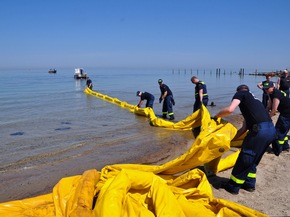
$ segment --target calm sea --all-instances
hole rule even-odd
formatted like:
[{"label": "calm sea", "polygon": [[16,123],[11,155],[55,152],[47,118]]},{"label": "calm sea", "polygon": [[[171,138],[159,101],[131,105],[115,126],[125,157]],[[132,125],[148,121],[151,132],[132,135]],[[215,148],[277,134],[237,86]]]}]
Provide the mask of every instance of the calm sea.
[{"label": "calm sea", "polygon": [[[59,69],[56,74],[50,74],[45,70],[0,70],[0,106],[1,110],[0,117],[0,174],[32,168],[40,167],[48,164],[77,159],[88,156],[87,160],[92,162],[103,161],[107,163],[115,163],[114,158],[126,155],[120,162],[125,162],[133,155],[138,151],[145,154],[148,150],[139,148],[138,144],[158,142],[162,144],[162,139],[168,134],[168,130],[151,127],[148,123],[147,118],[137,116],[127,110],[92,96],[86,95],[83,91],[86,86],[85,80],[77,80],[73,78],[74,69]],[[99,92],[132,104],[137,104],[140,98],[136,97],[136,90],[151,92],[155,96],[154,112],[161,115],[161,106],[158,102],[160,92],[157,80],[161,77],[173,92],[176,103],[174,109],[176,121],[182,120],[192,113],[192,107],[194,100],[194,86],[190,81],[191,76],[195,75],[207,84],[210,101],[215,103],[216,107],[207,107],[213,116],[218,109],[229,104],[237,86],[241,84],[247,84],[255,95],[261,99],[262,91],[255,86],[265,77],[247,75],[241,76],[236,73],[227,72],[218,74],[214,71],[200,71],[146,70],[88,69],[86,71],[93,82],[93,89]],[[180,135],[189,140],[191,135]],[[180,133],[171,130],[169,134]],[[131,151],[133,147],[138,147],[138,150]]]}]

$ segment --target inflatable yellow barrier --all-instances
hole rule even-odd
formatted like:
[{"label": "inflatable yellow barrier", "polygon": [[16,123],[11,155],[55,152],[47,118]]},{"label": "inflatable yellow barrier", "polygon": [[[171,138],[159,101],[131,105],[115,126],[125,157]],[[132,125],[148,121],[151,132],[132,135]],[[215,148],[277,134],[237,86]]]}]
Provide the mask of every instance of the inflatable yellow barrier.
[{"label": "inflatable yellow barrier", "polygon": [[[234,126],[220,119],[216,120],[211,119],[209,113],[203,105],[200,110],[191,115],[180,129],[186,129],[197,126],[201,126],[201,131],[189,149],[182,155],[173,160],[160,165],[120,164],[105,166],[101,171],[93,170],[86,171],[81,175],[63,178],[54,187],[52,193],[32,198],[4,203],[0,203],[0,216],[38,217],[51,216],[60,217],[64,216],[113,217],[128,217],[179,216],[217,216],[221,217],[228,216],[267,216],[264,214],[239,204],[222,199],[214,198],[210,184],[207,179],[206,174],[195,167],[205,165],[212,171],[216,173],[232,166],[235,162],[238,152],[223,159],[223,155],[230,149],[231,143],[237,131]],[[125,104],[115,99],[110,102],[116,101],[120,106]],[[124,108],[133,108],[128,104]],[[178,129],[171,126],[170,129]],[[106,101],[111,98],[105,97]],[[158,118],[155,123],[159,123]]]},{"label": "inflatable yellow barrier", "polygon": [[135,170],[123,169],[114,177],[110,178],[96,194],[94,193],[95,187],[95,183],[98,182],[100,175],[98,171],[94,170],[88,170],[81,176],[74,176],[61,179],[54,188],[52,193],[38,197],[27,199],[20,201],[14,201],[0,204],[0,212],[1,216],[10,217],[62,217],[66,216],[77,217],[81,216],[90,217],[134,217],[140,216],[144,217],[165,216],[171,217],[214,216],[224,217],[241,216],[251,216],[262,217],[267,215],[251,209],[242,205],[222,199],[217,199],[213,197],[210,185],[205,175],[201,170],[197,169],[192,170],[180,176],[159,176],[152,173]]},{"label": "inflatable yellow barrier", "polygon": [[150,121],[151,125],[161,127],[172,129],[185,130],[190,130],[193,128],[200,126],[200,121],[201,121],[199,112],[194,113],[185,119],[176,123],[159,118],[157,118],[152,108],[139,108],[136,106],[128,103],[124,101],[120,101],[119,99],[108,96],[98,92],[96,92],[88,88],[87,88],[83,91],[88,94],[95,96],[108,102],[112,103],[130,111],[131,112],[141,116],[145,116],[150,118]]},{"label": "inflatable yellow barrier", "polygon": [[[236,133],[236,128],[232,125],[220,119],[216,120],[212,120],[208,111],[204,106],[199,110],[195,112],[183,120],[176,123],[159,118],[157,118],[152,108],[145,108],[141,109],[124,101],[119,100],[87,88],[83,91],[86,93],[120,106],[138,115],[149,117],[151,125],[155,126],[162,127],[169,129],[188,130],[201,126],[203,128],[207,128],[202,130],[203,134],[206,133],[212,138],[220,139],[218,138],[227,139],[227,142],[225,143],[220,142],[219,148],[210,148],[206,147],[209,143],[205,140],[206,136],[204,135],[198,138],[194,143],[192,147],[188,152],[181,156],[178,160],[185,158],[190,159],[196,152],[203,153],[204,159],[201,160],[206,166],[207,172],[215,174],[221,171],[229,168],[233,166],[238,156],[239,150],[232,154],[223,158],[220,156],[225,152],[231,147],[238,147],[241,145],[243,137],[235,141],[231,141]],[[185,169],[187,163],[183,163],[183,165],[178,165],[181,170]],[[195,164],[201,165],[199,161],[195,159]],[[214,137],[212,136],[215,134],[209,135],[215,131],[216,136]],[[169,167],[176,162],[170,162]],[[216,143],[210,143],[215,147],[216,147]],[[175,170],[177,169],[177,165],[175,164]],[[210,153],[206,151],[204,150],[210,150]],[[198,139],[202,138],[203,142]],[[217,136],[221,135],[222,137]]]}]

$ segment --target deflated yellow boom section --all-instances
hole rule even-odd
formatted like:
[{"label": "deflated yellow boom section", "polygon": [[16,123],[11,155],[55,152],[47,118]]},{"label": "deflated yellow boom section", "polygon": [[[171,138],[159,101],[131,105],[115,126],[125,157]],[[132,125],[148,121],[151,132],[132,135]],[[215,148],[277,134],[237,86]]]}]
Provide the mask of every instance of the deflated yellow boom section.
[{"label": "deflated yellow boom section", "polygon": [[[204,172],[195,167],[207,164],[216,172],[232,166],[236,160],[237,154],[223,159],[222,155],[230,149],[231,142],[237,131],[233,125],[224,121],[211,119],[208,110],[203,106],[200,110],[196,112],[187,120],[187,128],[200,125],[201,131],[189,149],[182,155],[173,160],[160,165],[120,164],[105,166],[101,171],[93,170],[86,171],[81,175],[63,178],[58,183],[53,189],[52,193],[32,198],[4,203],[0,204],[0,216],[21,216],[25,217],[44,216],[59,216],[117,217],[150,217],[157,216],[180,217],[184,216],[189,217],[195,216],[200,217],[209,216],[268,216],[264,214],[239,204],[222,199],[214,198],[211,187]],[[189,119],[195,119],[191,125]]]}]

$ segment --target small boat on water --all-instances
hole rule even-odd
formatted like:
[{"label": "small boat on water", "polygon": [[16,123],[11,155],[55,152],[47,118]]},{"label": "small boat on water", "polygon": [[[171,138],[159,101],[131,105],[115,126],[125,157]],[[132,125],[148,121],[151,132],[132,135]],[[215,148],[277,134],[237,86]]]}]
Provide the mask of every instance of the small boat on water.
[{"label": "small boat on water", "polygon": [[58,71],[55,69],[49,69],[48,73],[56,73]]},{"label": "small boat on water", "polygon": [[87,78],[87,74],[85,72],[82,68],[75,68],[74,78],[77,79],[86,79]]}]

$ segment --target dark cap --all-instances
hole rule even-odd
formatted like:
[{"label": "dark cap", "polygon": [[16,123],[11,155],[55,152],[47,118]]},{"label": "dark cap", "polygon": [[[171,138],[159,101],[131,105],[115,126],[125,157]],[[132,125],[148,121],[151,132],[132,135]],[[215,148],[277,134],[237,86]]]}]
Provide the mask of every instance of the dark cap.
[{"label": "dark cap", "polygon": [[162,83],[163,81],[164,80],[160,79],[159,78],[158,83]]},{"label": "dark cap", "polygon": [[267,82],[265,82],[263,83],[263,87],[261,88],[266,89],[273,87],[274,87],[274,83],[271,81]]},{"label": "dark cap", "polygon": [[140,96],[142,93],[141,91],[137,91],[136,96]]}]

